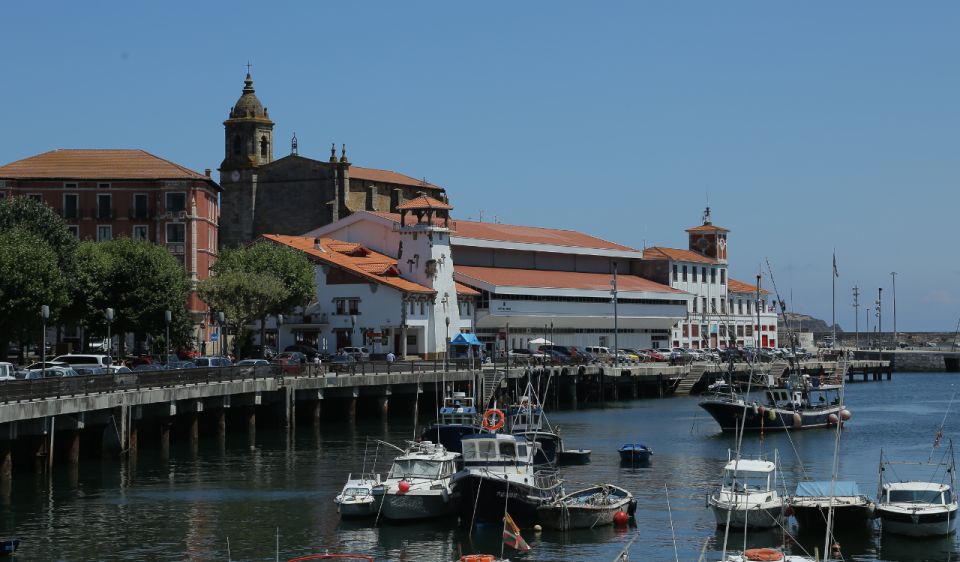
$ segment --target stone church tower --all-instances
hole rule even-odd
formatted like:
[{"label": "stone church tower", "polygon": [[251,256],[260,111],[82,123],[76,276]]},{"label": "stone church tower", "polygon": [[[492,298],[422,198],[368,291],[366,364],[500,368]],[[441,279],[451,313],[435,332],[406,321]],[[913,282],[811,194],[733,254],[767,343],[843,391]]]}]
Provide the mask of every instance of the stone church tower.
[{"label": "stone church tower", "polygon": [[254,221],[258,182],[258,168],[273,161],[273,124],[267,110],[256,96],[252,78],[248,71],[245,79],[242,94],[231,110],[228,119],[223,123],[225,128],[225,156],[220,166],[220,184],[223,189],[221,208],[231,210],[230,216],[222,215],[220,232],[221,246],[235,246],[254,237]]},{"label": "stone church tower", "polygon": [[301,235],[361,210],[377,212],[397,213],[400,205],[420,196],[428,195],[443,203],[447,200],[443,187],[393,171],[355,166],[347,157],[345,145],[341,145],[339,157],[333,147],[328,158],[316,159],[299,155],[296,136],[292,139],[290,154],[274,159],[273,121],[255,93],[251,76],[248,71],[242,94],[223,123],[225,130],[224,158],[220,166],[221,203],[220,248],[234,247],[254,241],[263,234]]}]

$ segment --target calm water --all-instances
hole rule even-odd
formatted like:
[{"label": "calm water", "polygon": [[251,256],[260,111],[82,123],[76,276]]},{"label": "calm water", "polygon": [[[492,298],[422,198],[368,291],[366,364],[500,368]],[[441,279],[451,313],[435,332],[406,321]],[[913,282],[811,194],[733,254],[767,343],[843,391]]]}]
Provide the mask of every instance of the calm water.
[{"label": "calm water", "polygon": [[[274,560],[276,532],[279,526],[280,560],[313,553],[348,551],[370,554],[378,560],[454,561],[458,552],[499,551],[499,527],[479,528],[471,537],[446,522],[400,525],[340,522],[332,500],[350,470],[359,471],[367,436],[398,442],[411,436],[412,425],[394,416],[389,423],[365,422],[352,425],[325,422],[318,433],[302,425],[291,440],[282,432],[259,430],[254,448],[244,435],[229,436],[223,449],[212,439],[203,439],[196,461],[187,449],[173,446],[169,461],[161,461],[154,450],[142,449],[135,469],[120,462],[83,462],[77,471],[59,468],[51,479],[16,472],[12,488],[0,494],[3,507],[0,532],[25,537],[18,560],[227,560],[228,538],[233,560]],[[611,560],[630,540],[632,560],[674,560],[665,483],[668,487],[680,560],[696,561],[703,546],[716,555],[724,540],[704,502],[705,495],[715,483],[732,442],[698,406],[696,397],[640,400],[552,413],[552,423],[560,425],[568,447],[593,448],[593,464],[563,469],[569,482],[612,482],[630,489],[639,499],[637,526],[626,530],[605,529],[567,533],[523,533],[534,549],[526,556],[509,555],[514,561]],[[960,389],[960,374],[896,374],[892,382],[849,385],[846,400],[854,416],[844,435],[841,478],[856,480],[864,493],[875,494],[880,447],[899,459],[926,459],[951,395]],[[778,451],[790,489],[804,470],[813,477],[829,479],[833,433],[819,430],[785,435],[746,436],[744,453]],[[882,539],[875,536],[841,538],[845,559],[904,561],[960,559],[960,547],[955,537],[936,540]],[[615,449],[624,441],[641,440],[656,452],[649,468],[620,468]],[[944,437],[960,437],[960,404],[955,404],[944,431]],[[750,546],[777,544],[777,535],[750,535]],[[730,544],[743,547],[743,534],[731,533]],[[800,541],[810,549],[823,540],[817,537]]]}]

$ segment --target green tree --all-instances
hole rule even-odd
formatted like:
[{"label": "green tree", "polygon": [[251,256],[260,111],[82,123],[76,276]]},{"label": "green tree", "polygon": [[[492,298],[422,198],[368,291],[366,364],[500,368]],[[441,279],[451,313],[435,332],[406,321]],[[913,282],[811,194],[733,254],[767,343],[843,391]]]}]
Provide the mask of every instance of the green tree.
[{"label": "green tree", "polygon": [[263,342],[266,318],[271,315],[290,313],[297,307],[305,305],[314,295],[314,269],[307,258],[295,250],[266,241],[260,241],[250,246],[222,251],[212,269],[214,275],[197,285],[201,297],[214,311],[223,312],[227,322],[237,336],[235,340],[235,353],[239,354],[239,347],[245,327],[256,320],[260,320],[261,330],[261,342]]},{"label": "green tree", "polygon": [[112,331],[116,334],[134,333],[139,341],[149,334],[164,334],[166,329],[165,310],[172,311],[171,340],[174,344],[189,340],[191,323],[186,306],[190,288],[190,281],[182,264],[164,248],[152,243],[124,238],[109,241],[83,243],[78,251],[79,285],[90,289],[83,302],[75,302],[95,333],[106,333],[105,309],[112,308],[116,311]]},{"label": "green tree", "polygon": [[5,343],[14,340],[21,343],[28,342],[40,337],[41,323],[40,311],[43,304],[51,308],[51,318],[47,323],[51,326],[62,308],[68,304],[69,298],[66,282],[59,268],[58,255],[43,238],[21,226],[16,226],[11,229],[4,229],[0,235],[0,330],[0,342]]}]

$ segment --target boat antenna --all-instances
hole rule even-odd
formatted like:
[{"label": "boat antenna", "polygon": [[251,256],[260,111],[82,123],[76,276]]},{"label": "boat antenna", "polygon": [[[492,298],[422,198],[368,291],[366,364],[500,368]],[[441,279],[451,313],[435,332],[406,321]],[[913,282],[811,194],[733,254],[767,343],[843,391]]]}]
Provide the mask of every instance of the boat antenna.
[{"label": "boat antenna", "polygon": [[671,530],[672,539],[675,556],[675,562],[679,562],[679,557],[677,548],[677,544],[673,520],[672,517],[672,512],[667,484],[664,482],[664,487],[667,505],[668,509],[668,513]]},{"label": "boat antenna", "polygon": [[276,529],[276,543],[275,558],[275,562],[279,562],[279,525]]},{"label": "boat antenna", "polygon": [[[413,440],[415,441],[417,437],[418,416],[418,412],[420,389],[420,384],[422,373],[418,373],[416,386],[414,390],[415,390],[415,404],[413,418]],[[438,417],[439,415],[439,409],[438,411]]]},{"label": "boat antenna", "polygon": [[229,536],[226,537],[227,548],[228,558],[228,562],[231,562],[232,560],[230,544]]},{"label": "boat antenna", "polygon": [[948,404],[948,406],[940,425],[938,428],[937,434],[929,456],[928,458],[928,462],[931,462],[933,454],[938,446],[939,442],[942,437],[942,431],[953,402],[956,396],[956,392],[954,392]]}]

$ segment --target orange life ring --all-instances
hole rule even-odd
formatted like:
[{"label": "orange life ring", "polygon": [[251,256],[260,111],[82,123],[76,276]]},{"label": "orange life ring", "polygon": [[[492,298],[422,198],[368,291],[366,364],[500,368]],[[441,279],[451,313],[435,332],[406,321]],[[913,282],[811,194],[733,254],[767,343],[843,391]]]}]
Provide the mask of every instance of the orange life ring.
[{"label": "orange life ring", "polygon": [[460,562],[495,562],[496,560],[495,556],[486,554],[478,554],[474,555],[465,555],[460,557]]},{"label": "orange life ring", "polygon": [[491,409],[486,411],[483,417],[482,426],[489,431],[496,431],[503,427],[505,420],[504,413],[498,409]]},{"label": "orange life ring", "polygon": [[778,550],[770,548],[760,548],[758,549],[749,549],[744,552],[744,556],[749,560],[754,561],[778,561],[783,560],[783,553]]}]

